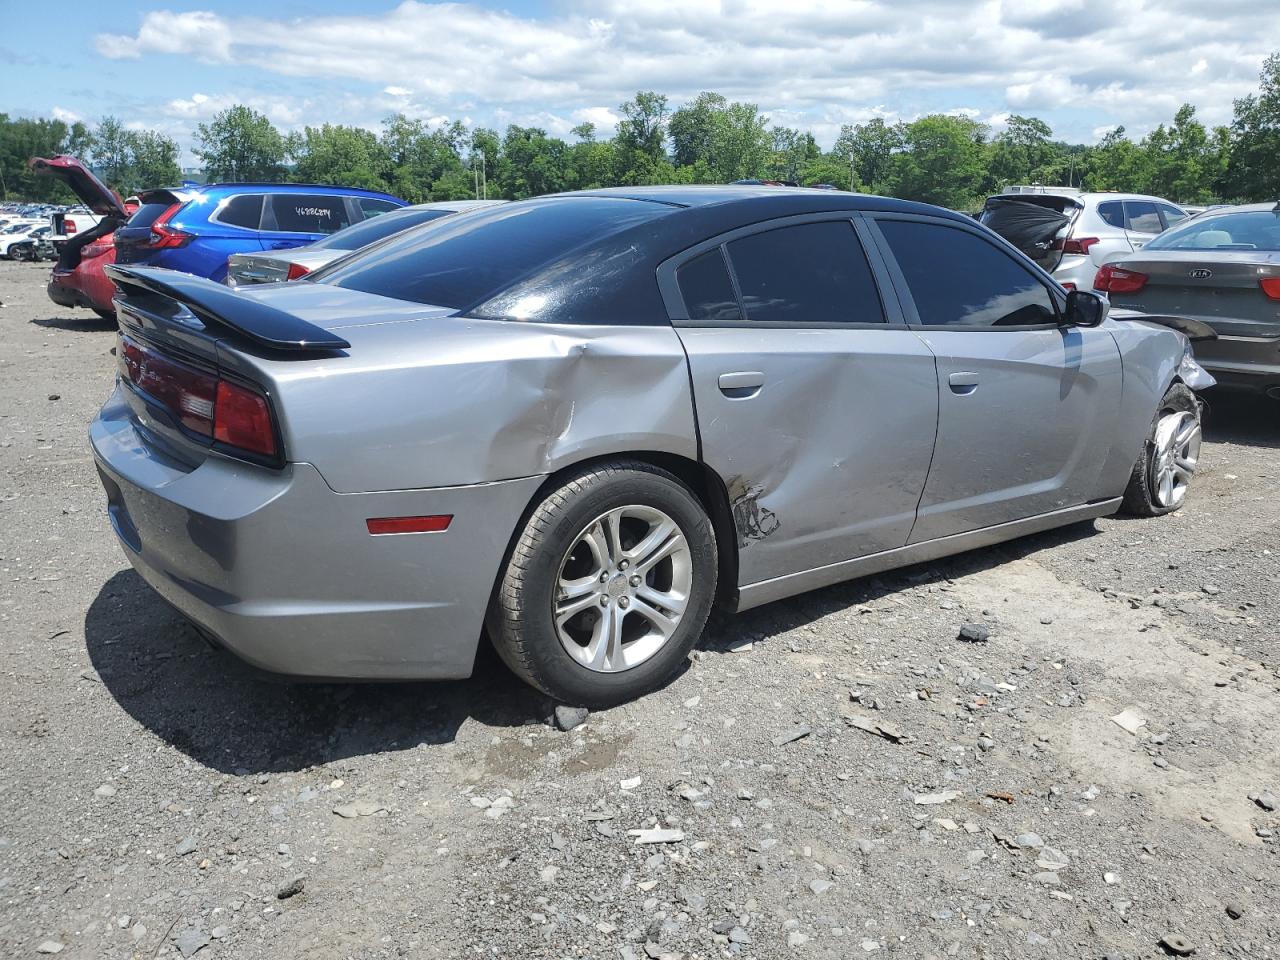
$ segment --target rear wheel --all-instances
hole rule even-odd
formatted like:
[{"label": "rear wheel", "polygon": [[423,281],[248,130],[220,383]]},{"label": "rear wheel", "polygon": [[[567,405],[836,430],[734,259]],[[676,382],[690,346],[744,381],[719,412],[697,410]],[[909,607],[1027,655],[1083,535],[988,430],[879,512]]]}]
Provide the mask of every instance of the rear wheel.
[{"label": "rear wheel", "polygon": [[568,478],[536,506],[519,535],[500,580],[488,616],[489,633],[502,659],[523,679],[553,697],[574,705],[604,708],[643,695],[669,680],[679,669],[703,629],[714,598],[717,575],[717,552],[713,526],[695,495],[672,474],[640,461],[595,466]]},{"label": "rear wheel", "polygon": [[1183,505],[1198,464],[1201,442],[1200,407],[1192,391],[1181,383],[1175,383],[1168,390],[1153,421],[1149,436],[1135,465],[1125,494],[1122,509],[1133,515],[1152,517],[1174,512]]}]

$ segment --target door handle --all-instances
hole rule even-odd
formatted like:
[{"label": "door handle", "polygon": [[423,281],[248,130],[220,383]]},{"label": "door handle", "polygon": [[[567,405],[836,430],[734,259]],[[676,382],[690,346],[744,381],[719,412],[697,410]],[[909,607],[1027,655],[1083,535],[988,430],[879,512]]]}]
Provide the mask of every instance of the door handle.
[{"label": "door handle", "polygon": [[758,394],[764,383],[764,373],[756,371],[740,371],[721,374],[718,378],[718,387],[725,396],[731,399],[744,399],[752,397]]},{"label": "door handle", "polygon": [[968,395],[975,392],[979,384],[979,375],[975,372],[958,372],[950,374],[948,379],[951,392],[961,395]]}]

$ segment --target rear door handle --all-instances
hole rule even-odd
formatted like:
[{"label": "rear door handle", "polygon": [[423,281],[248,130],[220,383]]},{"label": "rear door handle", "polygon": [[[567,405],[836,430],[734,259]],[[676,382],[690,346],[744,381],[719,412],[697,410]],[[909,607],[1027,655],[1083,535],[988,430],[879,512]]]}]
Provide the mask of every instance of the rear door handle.
[{"label": "rear door handle", "polygon": [[952,392],[961,395],[969,395],[977,390],[979,383],[979,375],[975,372],[962,372],[952,373],[949,377],[949,385]]},{"label": "rear door handle", "polygon": [[752,397],[758,394],[764,383],[764,373],[756,371],[740,371],[721,374],[718,378],[718,387],[725,396],[734,399],[743,399]]}]

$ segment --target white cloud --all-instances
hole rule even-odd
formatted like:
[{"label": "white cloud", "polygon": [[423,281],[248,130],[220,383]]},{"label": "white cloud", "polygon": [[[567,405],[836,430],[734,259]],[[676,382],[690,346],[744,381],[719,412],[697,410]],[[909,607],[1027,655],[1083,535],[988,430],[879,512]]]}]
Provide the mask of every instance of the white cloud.
[{"label": "white cloud", "polygon": [[[1038,0],[984,0],[966,5],[950,0],[791,0],[782,16],[773,0],[566,0],[537,18],[468,4],[406,1],[386,11],[297,18],[154,10],[143,16],[135,35],[100,34],[95,43],[102,56],[119,60],[172,55],[227,65],[228,90],[203,102],[173,100],[163,106],[165,115],[203,119],[219,103],[254,100],[271,106],[279,123],[351,122],[370,125],[397,109],[421,118],[468,117],[490,126],[506,121],[538,125],[557,133],[587,119],[605,133],[618,118],[614,106],[644,88],[665,92],[675,106],[706,89],[758,103],[774,122],[810,129],[828,145],[843,124],[881,116],[891,121],[936,112],[962,113],[999,126],[1009,113],[1035,113],[1049,118],[1059,136],[1086,138],[1095,127],[1120,123],[1137,135],[1170,118],[1181,102],[1192,101],[1207,124],[1229,121],[1233,99],[1256,89],[1258,69],[1280,31],[1280,5],[1171,0]],[[262,72],[297,79],[291,89],[316,88],[306,96],[273,95]],[[1195,37],[1194,55],[1188,56],[1186,37]]]},{"label": "white cloud", "polygon": [[82,115],[74,111],[55,105],[50,111],[52,118],[69,124],[82,121],[83,119]]}]

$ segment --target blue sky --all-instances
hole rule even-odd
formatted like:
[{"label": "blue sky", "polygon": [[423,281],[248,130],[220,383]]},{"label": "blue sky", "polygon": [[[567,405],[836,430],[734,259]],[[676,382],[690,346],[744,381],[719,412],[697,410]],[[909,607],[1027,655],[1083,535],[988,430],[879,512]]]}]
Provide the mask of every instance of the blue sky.
[{"label": "blue sky", "polygon": [[0,48],[0,112],[93,120],[110,113],[128,124],[162,129],[189,150],[195,125],[231,103],[247,102],[285,129],[336,121],[370,126],[396,110],[433,121],[539,125],[560,136],[584,119],[609,132],[619,103],[641,88],[668,93],[674,107],[706,88],[758,104],[777,123],[811,129],[828,146],[844,123],[905,119],[931,112],[961,112],[999,129],[1010,112],[1041,116],[1064,138],[1090,142],[1118,123],[1138,135],[1169,119],[1182,101],[1194,102],[1207,123],[1229,122],[1232,99],[1252,91],[1269,44],[1280,49],[1280,4],[1235,0],[953,0],[646,0],[451,3],[300,0],[261,2],[6,4]]}]

